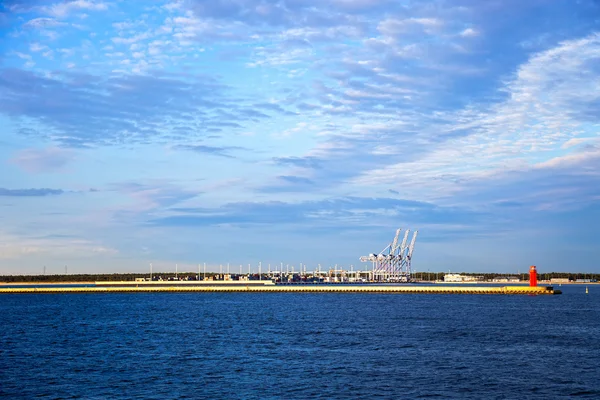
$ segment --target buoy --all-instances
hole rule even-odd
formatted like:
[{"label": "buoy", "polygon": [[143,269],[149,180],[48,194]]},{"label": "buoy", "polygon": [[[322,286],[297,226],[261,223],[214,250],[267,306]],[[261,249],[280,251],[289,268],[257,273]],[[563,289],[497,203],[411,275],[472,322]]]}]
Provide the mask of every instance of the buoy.
[{"label": "buoy", "polygon": [[586,285],[586,294],[588,294],[589,293],[588,288]]}]

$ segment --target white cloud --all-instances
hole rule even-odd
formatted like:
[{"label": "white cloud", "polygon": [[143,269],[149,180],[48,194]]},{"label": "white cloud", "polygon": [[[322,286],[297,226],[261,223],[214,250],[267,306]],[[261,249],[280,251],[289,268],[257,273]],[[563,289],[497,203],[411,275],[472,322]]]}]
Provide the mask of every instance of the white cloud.
[{"label": "white cloud", "polygon": [[292,128],[286,129],[278,133],[273,135],[273,137],[278,138],[288,138],[298,133],[305,132],[305,131],[314,130],[315,128],[314,126],[310,126],[308,123],[304,122],[299,122]]},{"label": "white cloud", "polygon": [[150,42],[148,46],[148,54],[154,56],[159,55],[166,52],[166,48],[170,46],[173,42],[166,40],[155,40],[151,42]]},{"label": "white cloud", "polygon": [[460,36],[465,37],[475,37],[479,35],[479,32],[475,30],[472,28],[466,28],[468,29],[464,29],[460,34]]},{"label": "white cloud", "polygon": [[72,48],[61,48],[57,50],[60,53],[65,57],[72,57],[75,53],[76,49]]},{"label": "white cloud", "polygon": [[152,211],[177,204],[197,196],[198,192],[185,189],[176,184],[162,182],[157,180],[147,184],[125,183],[115,185],[115,189],[131,198],[134,203],[127,206],[120,207],[119,210],[135,213],[140,213]]},{"label": "white cloud", "polygon": [[30,46],[30,51],[35,52],[40,52],[40,51],[48,49],[48,46],[44,45],[40,45],[39,43],[31,43]]},{"label": "white cloud", "polygon": [[587,142],[591,140],[593,140],[593,138],[572,138],[568,140],[560,147],[563,149],[567,149]]},{"label": "white cloud", "polygon": [[118,44],[126,44],[130,45],[137,42],[145,40],[151,37],[151,35],[148,31],[143,33],[139,33],[133,36],[127,37],[115,37],[111,39],[113,43]]},{"label": "white cloud", "polygon": [[136,25],[135,23],[128,21],[123,21],[125,22],[121,22],[113,23],[112,25],[115,29],[120,30],[126,30],[134,28]]},{"label": "white cloud", "polygon": [[19,236],[0,231],[0,259],[19,259],[37,255],[60,257],[84,257],[89,258],[96,257],[100,255],[115,255],[119,253],[118,250],[93,241],[81,239],[53,238],[40,238]]},{"label": "white cloud", "polygon": [[181,10],[183,7],[183,5],[181,1],[173,1],[175,2],[168,3],[163,6],[164,9],[170,12],[173,12],[177,10]]},{"label": "white cloud", "polygon": [[66,23],[58,21],[52,18],[45,18],[39,17],[41,18],[35,18],[27,22],[23,25],[25,28],[42,29],[59,27],[68,25]]},{"label": "white cloud", "polygon": [[101,11],[109,9],[106,3],[92,1],[82,0],[75,0],[73,1],[68,1],[64,2],[56,3],[50,6],[46,6],[41,8],[42,12],[53,16],[59,18],[64,18],[69,16],[73,12],[82,10],[97,11]]},{"label": "white cloud", "polygon": [[386,37],[393,38],[411,31],[417,30],[428,34],[432,34],[445,25],[441,20],[434,18],[408,18],[402,19],[392,18],[388,18],[381,21],[377,27],[378,31],[382,33]]},{"label": "white cloud", "polygon": [[45,30],[41,30],[40,33],[41,34],[46,37],[50,40],[52,41],[57,39],[60,35],[59,33],[55,31]]},{"label": "white cloud", "polygon": [[554,48],[534,55],[516,70],[513,79],[505,83],[503,90],[507,93],[507,100],[491,106],[474,105],[457,113],[442,113],[436,117],[441,123],[422,127],[422,131],[415,139],[422,138],[429,146],[428,151],[416,160],[399,163],[367,171],[353,182],[360,186],[383,186],[400,181],[410,186],[419,188],[418,198],[435,198],[461,189],[463,183],[478,179],[488,178],[500,171],[530,170],[533,164],[538,168],[555,166],[560,163],[577,162],[593,156],[589,153],[555,155],[557,151],[562,153],[585,140],[577,137],[585,132],[596,137],[600,135],[599,126],[588,124],[586,116],[581,114],[581,106],[597,104],[600,94],[600,77],[590,65],[600,65],[600,36],[595,34],[582,39],[563,42]]},{"label": "white cloud", "polygon": [[18,52],[14,52],[15,55],[21,59],[27,60],[31,60],[32,56],[31,55]]},{"label": "white cloud", "polygon": [[304,48],[288,50],[283,50],[274,52],[259,48],[254,56],[255,61],[249,63],[246,65],[250,67],[271,66],[285,66],[300,63],[306,61],[315,55],[314,49],[308,48]]},{"label": "white cloud", "polygon": [[411,18],[407,21],[411,22],[425,26],[432,27],[437,26],[441,26],[443,22],[438,19],[434,18]]},{"label": "white cloud", "polygon": [[[571,167],[577,165],[583,166],[588,162],[592,160],[597,160],[591,165],[600,165],[600,147],[593,147],[589,149],[575,153],[562,156],[555,157],[545,161],[535,164],[534,167],[539,169],[563,167]],[[595,168],[591,171],[597,175],[600,176],[600,168]]]}]

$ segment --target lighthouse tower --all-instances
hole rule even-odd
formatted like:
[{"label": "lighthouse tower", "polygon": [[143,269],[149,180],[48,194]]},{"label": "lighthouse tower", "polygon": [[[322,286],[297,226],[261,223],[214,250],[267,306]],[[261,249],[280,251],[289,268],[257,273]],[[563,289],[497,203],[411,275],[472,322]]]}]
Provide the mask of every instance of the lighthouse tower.
[{"label": "lighthouse tower", "polygon": [[537,285],[537,273],[536,266],[531,266],[529,272],[530,277],[529,278],[530,287],[536,287]]}]

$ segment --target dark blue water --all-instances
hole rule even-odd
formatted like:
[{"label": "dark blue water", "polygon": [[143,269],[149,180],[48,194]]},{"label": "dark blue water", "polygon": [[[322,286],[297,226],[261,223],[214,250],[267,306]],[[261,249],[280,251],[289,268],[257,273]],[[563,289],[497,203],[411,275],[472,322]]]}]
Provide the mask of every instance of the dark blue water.
[{"label": "dark blue water", "polygon": [[440,295],[392,294],[181,293],[0,295],[0,395],[9,398],[153,398],[157,399],[210,398],[420,398],[424,397],[491,399],[559,398],[563,397],[600,398],[600,285],[591,287],[587,296],[584,286],[563,286],[561,296]]}]

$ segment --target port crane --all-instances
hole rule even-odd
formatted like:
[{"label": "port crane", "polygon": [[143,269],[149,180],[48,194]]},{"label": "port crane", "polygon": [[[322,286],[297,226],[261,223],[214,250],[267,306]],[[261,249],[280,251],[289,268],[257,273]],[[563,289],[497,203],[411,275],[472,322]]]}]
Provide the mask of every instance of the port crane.
[{"label": "port crane", "polygon": [[410,243],[408,241],[410,230],[406,229],[402,240],[399,244],[399,240],[402,229],[397,229],[393,241],[380,252],[360,257],[361,262],[372,262],[372,280],[376,281],[391,282],[409,282],[411,279],[411,265],[412,257],[418,233],[418,229],[414,231]]}]

